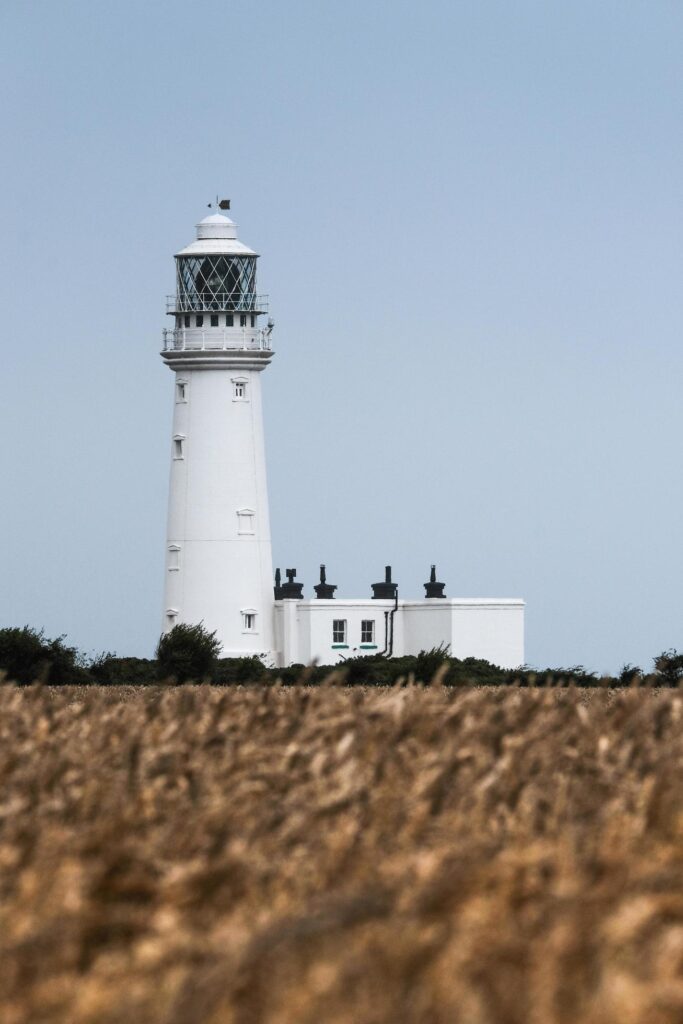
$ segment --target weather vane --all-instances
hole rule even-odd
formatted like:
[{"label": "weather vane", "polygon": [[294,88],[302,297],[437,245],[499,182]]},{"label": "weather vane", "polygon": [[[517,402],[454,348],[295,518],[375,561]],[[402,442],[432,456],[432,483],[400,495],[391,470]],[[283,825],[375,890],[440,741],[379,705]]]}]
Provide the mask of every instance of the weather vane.
[{"label": "weather vane", "polygon": [[230,199],[220,199],[217,195],[214,203],[208,203],[207,206],[209,208],[216,208],[222,210],[230,210]]}]

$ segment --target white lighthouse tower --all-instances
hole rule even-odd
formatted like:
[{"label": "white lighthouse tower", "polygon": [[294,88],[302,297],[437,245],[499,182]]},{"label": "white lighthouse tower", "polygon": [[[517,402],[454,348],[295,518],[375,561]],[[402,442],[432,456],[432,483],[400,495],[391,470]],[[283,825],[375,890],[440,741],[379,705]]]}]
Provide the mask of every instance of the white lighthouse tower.
[{"label": "white lighthouse tower", "polygon": [[267,310],[266,296],[256,294],[256,253],[238,240],[235,223],[218,212],[198,223],[196,240],[176,254],[177,295],[169,298],[167,311],[175,317],[174,328],[164,332],[163,360],[175,374],[164,602],[164,632],[181,622],[202,623],[220,639],[223,656],[273,655],[274,595],[262,415],[261,372],[270,364],[272,321],[262,328],[258,320]]}]

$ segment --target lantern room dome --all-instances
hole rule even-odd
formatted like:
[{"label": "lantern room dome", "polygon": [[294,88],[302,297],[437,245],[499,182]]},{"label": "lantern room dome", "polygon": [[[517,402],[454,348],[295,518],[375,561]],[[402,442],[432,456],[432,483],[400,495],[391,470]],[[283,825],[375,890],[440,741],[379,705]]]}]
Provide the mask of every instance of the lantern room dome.
[{"label": "lantern room dome", "polygon": [[246,255],[256,256],[255,251],[246,246],[237,239],[237,225],[229,218],[217,212],[204,218],[196,226],[197,240],[178,252],[175,256],[194,256],[206,254]]},{"label": "lantern room dome", "polygon": [[203,218],[196,226],[198,239],[211,238],[236,238],[236,224],[229,218],[220,214],[215,214]]}]

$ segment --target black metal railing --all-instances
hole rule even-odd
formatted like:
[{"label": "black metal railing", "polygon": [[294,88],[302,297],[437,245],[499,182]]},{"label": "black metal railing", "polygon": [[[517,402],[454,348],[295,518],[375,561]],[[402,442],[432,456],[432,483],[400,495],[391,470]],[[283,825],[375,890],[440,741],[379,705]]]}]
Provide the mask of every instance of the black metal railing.
[{"label": "black metal railing", "polygon": [[163,351],[227,351],[231,350],[266,351],[271,351],[271,336],[269,330],[246,330],[241,333],[227,330],[210,330],[168,329],[163,331]]}]

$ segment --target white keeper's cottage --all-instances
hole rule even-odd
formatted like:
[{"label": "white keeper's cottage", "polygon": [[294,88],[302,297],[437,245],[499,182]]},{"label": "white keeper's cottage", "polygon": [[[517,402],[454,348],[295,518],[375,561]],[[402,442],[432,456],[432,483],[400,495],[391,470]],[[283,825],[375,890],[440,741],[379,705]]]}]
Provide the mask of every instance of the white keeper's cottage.
[{"label": "white keeper's cottage", "polygon": [[446,643],[455,657],[480,657],[503,667],[514,668],[524,664],[524,602],[520,599],[447,598],[432,565],[424,599],[400,599],[388,565],[381,581],[371,585],[372,597],[357,599],[335,599],[336,587],[328,583],[323,565],[312,598],[305,598],[294,569],[273,572],[268,504],[262,410],[261,374],[271,363],[273,320],[262,321],[268,310],[267,297],[257,293],[256,275],[257,253],[239,241],[233,220],[217,212],[198,223],[196,240],[176,254],[176,294],[168,300],[167,312],[175,319],[173,328],[164,332],[162,358],[175,374],[163,627],[166,632],[179,622],[199,623],[218,633],[224,657],[257,655],[275,666],[313,662],[330,665],[356,653],[415,654]]}]

